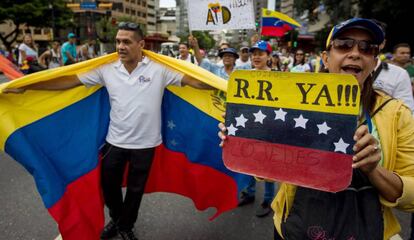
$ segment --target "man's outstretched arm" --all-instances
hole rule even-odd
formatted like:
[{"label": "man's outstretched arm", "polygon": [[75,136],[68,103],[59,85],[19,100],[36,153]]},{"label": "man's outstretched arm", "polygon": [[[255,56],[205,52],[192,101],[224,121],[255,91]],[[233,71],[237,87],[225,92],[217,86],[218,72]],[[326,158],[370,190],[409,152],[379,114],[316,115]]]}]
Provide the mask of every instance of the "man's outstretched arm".
[{"label": "man's outstretched arm", "polygon": [[211,90],[215,89],[215,88],[203,82],[199,81],[199,80],[185,74],[181,82],[182,84],[182,86],[188,85],[194,88],[201,89]]},{"label": "man's outstretched arm", "polygon": [[68,76],[65,76],[53,79],[53,80],[41,82],[29,85],[19,88],[7,88],[3,90],[3,93],[23,93],[27,90],[63,90],[73,88],[78,86],[83,85],[79,79],[76,75],[72,75]]}]

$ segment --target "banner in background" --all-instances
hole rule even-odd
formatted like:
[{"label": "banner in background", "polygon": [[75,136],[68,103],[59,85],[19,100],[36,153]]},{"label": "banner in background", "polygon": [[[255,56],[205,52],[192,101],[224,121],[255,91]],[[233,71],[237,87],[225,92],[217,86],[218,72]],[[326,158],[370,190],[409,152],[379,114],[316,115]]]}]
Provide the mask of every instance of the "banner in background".
[{"label": "banner in background", "polygon": [[212,30],[235,29],[255,29],[255,17],[254,13],[253,0],[219,0],[221,1],[213,0],[192,0],[188,2],[188,18],[190,31],[195,30]]}]

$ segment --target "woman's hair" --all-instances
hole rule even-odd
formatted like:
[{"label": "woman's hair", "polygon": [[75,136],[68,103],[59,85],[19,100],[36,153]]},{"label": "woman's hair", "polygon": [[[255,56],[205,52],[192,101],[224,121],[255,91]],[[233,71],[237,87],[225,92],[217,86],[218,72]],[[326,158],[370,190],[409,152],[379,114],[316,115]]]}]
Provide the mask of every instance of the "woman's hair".
[{"label": "woman's hair", "polygon": [[[305,57],[304,53],[305,54],[303,50],[301,49],[297,49],[295,52],[294,60],[293,65],[294,66],[299,65],[297,64],[301,64],[301,65],[305,64]],[[303,57],[301,62],[299,63],[298,63],[296,59],[296,54],[299,52],[297,51],[301,51],[303,53]]]},{"label": "woman's hair", "polygon": [[276,69],[280,71],[281,69],[281,65],[280,58],[277,54],[273,54],[271,59],[271,63],[272,63],[270,67],[272,68],[274,63],[273,58],[277,57],[276,58],[278,59],[276,63]]},{"label": "woman's hair", "polygon": [[25,40],[26,37],[30,37],[31,38],[31,42],[28,46],[33,49],[36,49],[36,47],[32,36],[29,32],[27,35],[26,33],[23,37],[23,43],[26,44],[24,40]]},{"label": "woman's hair", "polygon": [[362,107],[364,112],[368,113],[371,115],[374,110],[375,102],[376,98],[376,94],[373,88],[373,85],[374,79],[371,73],[367,78],[364,83],[363,88],[361,92],[361,101]]}]

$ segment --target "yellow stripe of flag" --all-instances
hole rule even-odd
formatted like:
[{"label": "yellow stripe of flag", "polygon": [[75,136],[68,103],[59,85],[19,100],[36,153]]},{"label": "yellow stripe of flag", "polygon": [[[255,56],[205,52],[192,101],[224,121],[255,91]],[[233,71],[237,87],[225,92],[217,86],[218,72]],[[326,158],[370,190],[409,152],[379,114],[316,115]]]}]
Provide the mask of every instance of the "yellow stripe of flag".
[{"label": "yellow stripe of flag", "polygon": [[277,11],[270,10],[268,9],[262,8],[262,17],[265,18],[271,18],[271,17],[280,19],[281,20],[296,26],[299,27],[301,27],[301,24],[297,22],[297,21],[286,15]]},{"label": "yellow stripe of flag", "polygon": [[[110,63],[118,59],[118,55],[115,53],[87,61],[68,66],[48,70],[24,76],[18,79],[0,85],[0,149],[4,150],[4,144],[8,137],[16,130],[54,113],[83,99],[92,94],[100,88],[99,86],[88,88],[81,86],[73,89],[62,91],[27,91],[23,94],[5,94],[1,91],[6,88],[17,88],[44,81],[52,80],[60,77],[80,74],[94,69],[104,64]],[[224,99],[218,97],[221,91],[203,91],[187,87],[182,88],[171,88],[171,91],[183,99],[207,114],[217,119],[222,119],[221,115],[224,109]],[[217,88],[226,91],[228,82],[209,72],[190,63],[176,59],[156,54],[148,51],[144,51],[145,55],[154,60],[184,74],[186,74]]]}]

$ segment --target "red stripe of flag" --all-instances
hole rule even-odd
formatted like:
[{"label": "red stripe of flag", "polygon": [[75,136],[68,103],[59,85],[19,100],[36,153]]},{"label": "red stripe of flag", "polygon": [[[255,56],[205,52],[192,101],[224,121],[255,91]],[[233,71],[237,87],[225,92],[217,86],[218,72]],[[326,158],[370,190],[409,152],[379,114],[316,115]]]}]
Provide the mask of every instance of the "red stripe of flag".
[{"label": "red stripe of flag", "polygon": [[223,150],[223,157],[225,165],[231,170],[278,181],[286,182],[298,185],[305,185],[309,187],[332,192],[336,192],[349,186],[352,172],[352,156],[344,154],[301,147],[272,143],[258,140],[229,136]]}]

